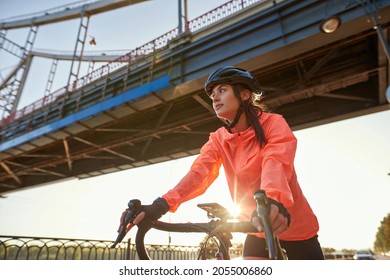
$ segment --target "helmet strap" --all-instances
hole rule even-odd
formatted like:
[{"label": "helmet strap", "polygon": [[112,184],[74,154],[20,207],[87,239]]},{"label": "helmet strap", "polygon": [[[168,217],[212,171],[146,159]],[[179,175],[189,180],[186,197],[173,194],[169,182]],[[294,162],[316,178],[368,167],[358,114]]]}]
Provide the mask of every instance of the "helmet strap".
[{"label": "helmet strap", "polygon": [[240,101],[240,105],[237,111],[236,115],[234,119],[231,123],[227,120],[226,119],[227,125],[226,123],[225,127],[230,133],[232,132],[231,130],[238,122],[241,116],[244,111],[244,102],[242,101],[240,93],[238,88],[236,85],[232,85],[232,86],[234,93],[236,96]]},{"label": "helmet strap", "polygon": [[230,123],[228,120],[226,120],[227,124],[225,126],[227,130],[231,133],[231,129],[236,125],[239,120],[241,116],[244,111],[244,105],[245,104],[241,103],[234,119],[233,122]]}]

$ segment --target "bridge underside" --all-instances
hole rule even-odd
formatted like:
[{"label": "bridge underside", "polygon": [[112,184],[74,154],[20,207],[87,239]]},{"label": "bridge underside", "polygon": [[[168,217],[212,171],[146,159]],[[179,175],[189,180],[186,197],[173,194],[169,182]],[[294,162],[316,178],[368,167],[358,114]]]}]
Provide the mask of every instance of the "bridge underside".
[{"label": "bridge underside", "polygon": [[[284,31],[280,38],[282,45],[263,52],[264,45],[254,45],[257,17],[232,25],[224,29],[230,36],[221,31],[199,38],[193,37],[191,43],[166,52],[154,69],[152,80],[169,73],[170,85],[163,89],[150,92],[147,96],[121,104],[94,115],[12,147],[0,153],[0,194],[74,177],[86,178],[197,154],[201,146],[207,141],[209,133],[223,124],[213,113],[210,101],[201,88],[208,73],[218,66],[233,64],[249,69],[265,88],[265,102],[272,111],[283,115],[291,126],[295,130],[389,109],[384,96],[388,82],[388,62],[375,30],[366,21],[366,16],[362,15],[345,23],[335,34],[325,35],[317,30],[300,36],[299,40],[288,43],[290,33]],[[129,78],[126,82],[137,87],[139,78],[150,74],[150,63],[133,71],[134,81]],[[113,96],[120,95],[124,79],[112,79]],[[390,9],[382,9],[381,17],[386,35],[390,14]],[[281,14],[286,13],[293,8],[287,4],[273,12]],[[313,4],[296,10],[303,13],[319,8]],[[286,23],[293,18],[293,10],[289,16],[275,19]],[[313,30],[319,20],[312,21],[305,30]],[[249,29],[253,25],[252,34],[244,34],[243,26]],[[68,102],[68,112],[74,113],[78,109],[72,109]],[[247,45],[246,50],[238,44]],[[224,49],[224,55],[219,55]]]}]

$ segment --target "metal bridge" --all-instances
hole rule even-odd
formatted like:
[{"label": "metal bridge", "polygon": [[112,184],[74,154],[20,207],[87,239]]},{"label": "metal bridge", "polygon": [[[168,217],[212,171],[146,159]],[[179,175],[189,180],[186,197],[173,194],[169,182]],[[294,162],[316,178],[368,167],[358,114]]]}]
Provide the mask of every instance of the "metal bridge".
[{"label": "metal bridge", "polygon": [[[211,132],[221,125],[203,91],[203,84],[208,74],[216,68],[225,65],[235,65],[250,70],[259,80],[265,91],[265,102],[272,111],[283,115],[294,130],[305,128],[390,109],[386,99],[386,90],[389,84],[389,58],[388,39],[390,16],[390,0],[319,1],[315,0],[296,1],[290,0],[233,0],[168,32],[138,48],[118,56],[98,56],[84,52],[88,19],[96,13],[103,12],[144,1],[93,1],[74,7],[63,7],[31,17],[0,23],[0,47],[20,58],[20,64],[1,84],[0,108],[2,114],[0,134],[0,194],[71,178],[86,178],[197,154]],[[72,63],[68,83],[59,90],[51,92],[49,77],[47,92],[43,98],[24,108],[17,107],[32,56],[47,56],[55,61],[69,59]],[[64,20],[76,16],[80,17],[79,37],[72,54],[46,53],[33,48],[33,38],[37,32],[36,25]],[[6,30],[31,25],[30,35],[23,48],[6,38]],[[342,23],[334,33],[326,34],[320,30],[319,25],[329,16],[337,16]],[[82,75],[78,67],[84,60],[107,61],[107,65]]]}]

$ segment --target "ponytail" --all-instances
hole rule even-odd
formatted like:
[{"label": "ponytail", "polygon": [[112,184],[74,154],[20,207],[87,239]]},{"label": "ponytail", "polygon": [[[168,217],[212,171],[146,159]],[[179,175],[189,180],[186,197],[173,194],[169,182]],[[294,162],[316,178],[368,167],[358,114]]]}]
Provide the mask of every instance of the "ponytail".
[{"label": "ponytail", "polygon": [[264,147],[266,143],[266,139],[265,135],[264,130],[259,120],[258,112],[260,112],[260,116],[261,115],[263,111],[261,109],[257,109],[257,107],[255,107],[249,102],[244,102],[245,112],[247,116],[247,120],[250,126],[254,129],[256,136],[257,139],[260,145],[260,147]]}]

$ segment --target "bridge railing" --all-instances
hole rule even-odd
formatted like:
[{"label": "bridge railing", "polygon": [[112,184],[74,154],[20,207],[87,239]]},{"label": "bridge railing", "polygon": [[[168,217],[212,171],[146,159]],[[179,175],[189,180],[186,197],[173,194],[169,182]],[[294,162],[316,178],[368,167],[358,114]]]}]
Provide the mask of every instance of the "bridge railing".
[{"label": "bridge railing", "polygon": [[[58,97],[76,90],[108,75],[114,71],[127,65],[128,64],[135,64],[142,60],[147,56],[155,52],[167,47],[169,42],[178,36],[178,27],[172,30],[120,57],[76,80],[70,85],[68,85],[50,94],[23,108],[12,113],[8,116],[0,120],[0,125],[4,126],[9,124],[13,121],[49,104],[58,99]],[[276,1],[274,0],[232,0],[208,12],[188,22],[186,26],[186,32],[193,33],[219,21],[252,5],[261,2],[265,4],[275,5],[278,2],[282,2],[283,0]]]},{"label": "bridge railing", "polygon": [[[138,259],[135,246],[130,239],[117,245],[114,249],[110,248],[114,241],[90,240],[57,238],[37,237],[28,237],[0,236],[0,260],[134,260]],[[156,245],[145,245],[152,259],[161,260],[165,259],[176,260],[196,260],[198,256],[200,248],[199,246]]]},{"label": "bridge railing", "polygon": [[57,13],[68,11],[68,10],[81,7],[85,5],[91,4],[100,1],[98,0],[84,0],[86,1],[81,1],[75,2],[68,4],[63,5],[52,8],[42,11],[26,14],[24,14],[20,16],[13,16],[8,18],[2,19],[5,22],[7,22],[19,20],[25,20],[33,18],[38,18],[44,16],[53,15]]}]

